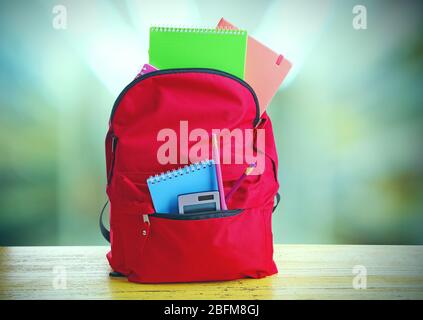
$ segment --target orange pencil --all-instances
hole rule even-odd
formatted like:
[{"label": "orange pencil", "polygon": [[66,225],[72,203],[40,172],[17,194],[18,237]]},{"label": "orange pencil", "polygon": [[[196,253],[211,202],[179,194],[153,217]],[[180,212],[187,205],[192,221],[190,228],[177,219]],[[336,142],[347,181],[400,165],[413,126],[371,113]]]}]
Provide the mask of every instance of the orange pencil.
[{"label": "orange pencil", "polygon": [[228,201],[233,194],[240,186],[242,182],[245,178],[251,174],[256,166],[256,163],[249,165],[244,173],[236,182],[228,194],[226,195],[225,200]]}]

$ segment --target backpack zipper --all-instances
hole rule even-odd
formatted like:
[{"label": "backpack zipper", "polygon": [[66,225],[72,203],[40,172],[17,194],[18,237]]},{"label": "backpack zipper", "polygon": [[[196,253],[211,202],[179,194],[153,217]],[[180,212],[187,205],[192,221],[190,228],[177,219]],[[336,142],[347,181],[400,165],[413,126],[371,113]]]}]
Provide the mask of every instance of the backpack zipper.
[{"label": "backpack zipper", "polygon": [[227,78],[234,80],[242,85],[250,91],[254,99],[256,108],[256,113],[255,118],[253,122],[253,128],[259,123],[260,119],[260,115],[259,102],[256,94],[251,86],[243,80],[231,74],[221,71],[213,69],[205,68],[182,68],[180,69],[173,69],[159,70],[151,72],[134,79],[130,84],[125,87],[116,100],[113,106],[110,117],[109,122],[112,125],[113,118],[120,103],[126,93],[134,86],[140,82],[149,78],[156,76],[168,74],[191,73],[204,73],[220,75]]},{"label": "backpack zipper", "polygon": [[190,214],[177,214],[157,213],[151,214],[151,217],[172,220],[203,220],[215,218],[223,218],[237,215],[243,212],[243,209],[238,209],[234,210],[229,210],[213,211],[205,212]]},{"label": "backpack zipper", "polygon": [[143,227],[141,232],[143,236],[147,237],[149,235],[150,227],[150,222],[148,214],[144,214],[143,217]]}]

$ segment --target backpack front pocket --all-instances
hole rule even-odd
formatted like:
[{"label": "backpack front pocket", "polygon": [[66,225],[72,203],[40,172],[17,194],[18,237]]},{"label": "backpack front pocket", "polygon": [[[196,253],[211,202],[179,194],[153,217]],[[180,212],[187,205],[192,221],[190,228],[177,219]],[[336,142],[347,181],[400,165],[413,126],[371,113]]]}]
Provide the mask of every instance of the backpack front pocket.
[{"label": "backpack front pocket", "polygon": [[[266,229],[270,227],[266,222],[265,207],[255,209],[233,210],[183,215],[176,215],[156,214],[148,216],[149,230],[145,233],[145,216],[128,215],[125,219],[127,234],[125,242],[136,255],[127,263],[130,270],[128,277],[130,281],[147,283],[164,282],[180,282],[226,280],[249,277],[254,278],[259,278],[273,274],[277,271],[272,259],[272,246],[271,239],[265,237]],[[271,208],[267,208],[267,212],[271,212]]]}]

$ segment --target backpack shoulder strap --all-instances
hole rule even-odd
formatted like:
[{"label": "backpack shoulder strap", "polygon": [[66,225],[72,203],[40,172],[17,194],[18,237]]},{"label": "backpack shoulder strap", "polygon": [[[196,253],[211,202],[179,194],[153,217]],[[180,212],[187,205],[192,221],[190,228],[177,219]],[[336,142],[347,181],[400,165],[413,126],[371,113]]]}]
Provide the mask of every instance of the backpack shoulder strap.
[{"label": "backpack shoulder strap", "polygon": [[106,202],[102,209],[100,214],[99,221],[100,230],[104,238],[110,243],[110,232],[105,226],[103,222],[103,215],[106,208],[109,202],[110,201],[106,201]]},{"label": "backpack shoulder strap", "polygon": [[279,192],[277,192],[275,196],[276,198],[276,202],[273,208],[272,212],[274,212],[278,206],[280,202],[281,198],[281,196]]}]

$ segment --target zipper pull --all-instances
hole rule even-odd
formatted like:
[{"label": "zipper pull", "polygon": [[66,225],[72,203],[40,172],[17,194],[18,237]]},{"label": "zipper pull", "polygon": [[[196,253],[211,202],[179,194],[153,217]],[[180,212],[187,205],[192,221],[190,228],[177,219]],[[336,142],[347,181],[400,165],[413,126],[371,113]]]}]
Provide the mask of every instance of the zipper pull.
[{"label": "zipper pull", "polygon": [[149,235],[150,227],[150,222],[148,214],[144,214],[143,217],[143,223],[142,234],[143,236],[147,236]]}]

